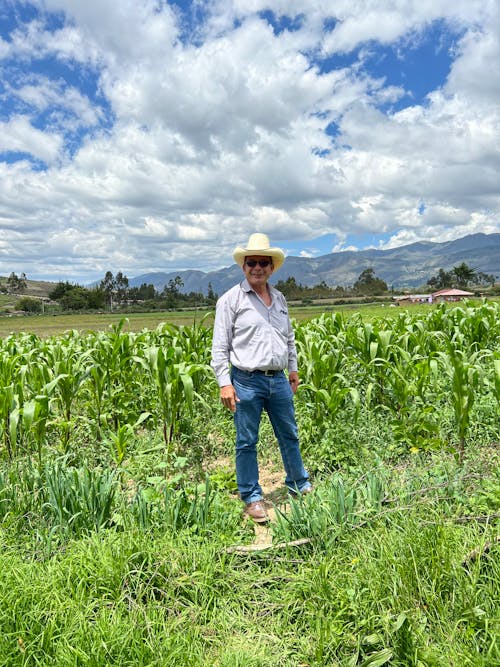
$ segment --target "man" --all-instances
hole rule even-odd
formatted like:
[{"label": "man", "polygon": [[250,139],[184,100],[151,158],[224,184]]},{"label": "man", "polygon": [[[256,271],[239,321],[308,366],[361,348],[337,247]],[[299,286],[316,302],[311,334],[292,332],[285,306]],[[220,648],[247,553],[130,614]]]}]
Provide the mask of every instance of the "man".
[{"label": "man", "polygon": [[[293,397],[299,384],[295,341],[284,295],[268,284],[269,276],[283,264],[285,257],[281,249],[271,247],[266,234],[256,233],[251,235],[246,248],[237,247],[232,255],[244,272],[244,280],[221,296],[216,307],[211,363],[218,381],[222,403],[233,412],[236,430],[236,474],[239,493],[246,506],[245,511],[255,521],[262,524],[268,520],[259,479],[257,456],[257,443],[262,410],[266,409],[279,444],[286,475],[285,482],[291,494],[302,494],[310,492],[312,488],[301,458],[293,402]],[[288,372],[288,379],[284,372],[285,368]]]}]

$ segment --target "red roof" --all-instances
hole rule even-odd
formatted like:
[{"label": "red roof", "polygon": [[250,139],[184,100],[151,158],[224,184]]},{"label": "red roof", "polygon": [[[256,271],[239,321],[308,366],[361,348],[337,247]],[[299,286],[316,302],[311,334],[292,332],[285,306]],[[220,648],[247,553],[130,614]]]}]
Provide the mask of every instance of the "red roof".
[{"label": "red roof", "polygon": [[473,296],[473,293],[457,289],[442,289],[432,294],[432,298],[439,296]]}]

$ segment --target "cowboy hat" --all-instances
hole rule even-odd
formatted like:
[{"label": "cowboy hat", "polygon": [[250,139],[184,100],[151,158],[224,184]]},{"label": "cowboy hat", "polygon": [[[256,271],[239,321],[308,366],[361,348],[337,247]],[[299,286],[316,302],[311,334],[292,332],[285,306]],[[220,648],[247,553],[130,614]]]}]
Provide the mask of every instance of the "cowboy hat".
[{"label": "cowboy hat", "polygon": [[267,235],[260,233],[255,233],[249,236],[248,244],[246,248],[238,247],[233,251],[233,257],[236,263],[242,268],[246,257],[247,256],[260,256],[271,257],[273,261],[273,265],[275,270],[279,269],[285,261],[285,256],[282,250],[276,247],[270,247],[269,239]]}]

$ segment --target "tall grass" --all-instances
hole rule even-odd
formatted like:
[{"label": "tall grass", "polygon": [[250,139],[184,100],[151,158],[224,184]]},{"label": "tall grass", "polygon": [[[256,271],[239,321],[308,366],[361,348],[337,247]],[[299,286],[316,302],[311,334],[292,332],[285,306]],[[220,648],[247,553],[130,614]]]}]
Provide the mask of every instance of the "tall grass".
[{"label": "tall grass", "polygon": [[[306,465],[315,475],[313,495],[286,501],[276,492],[276,518],[267,535],[273,541],[260,551],[235,551],[255,539],[253,525],[242,519],[227,461],[233,454],[233,424],[218,402],[216,385],[208,367],[211,331],[202,322],[191,328],[168,325],[132,333],[122,321],[106,332],[70,333],[43,339],[29,333],[0,340],[0,591],[0,665],[69,665],[332,666],[387,665],[424,667],[454,665],[489,667],[500,663],[498,636],[500,587],[498,524],[500,511],[499,402],[500,315],[497,303],[434,308],[421,315],[400,312],[367,321],[359,316],[326,315],[295,327],[303,382],[295,400]],[[271,430],[264,420],[260,445],[262,458],[279,456]]]},{"label": "tall grass", "polygon": [[209,539],[184,531],[176,536],[130,530],[124,532],[108,531],[71,541],[49,560],[28,562],[11,549],[0,553],[0,585],[4,593],[0,614],[0,652],[2,664],[213,665],[425,665],[462,664],[490,666],[496,664],[500,655],[497,641],[499,562],[493,553],[467,563],[469,550],[488,541],[488,531],[481,525],[453,523],[436,509],[418,508],[393,513],[356,529],[342,531],[326,545],[314,543],[304,547],[246,556],[226,553],[227,542],[214,533]]}]

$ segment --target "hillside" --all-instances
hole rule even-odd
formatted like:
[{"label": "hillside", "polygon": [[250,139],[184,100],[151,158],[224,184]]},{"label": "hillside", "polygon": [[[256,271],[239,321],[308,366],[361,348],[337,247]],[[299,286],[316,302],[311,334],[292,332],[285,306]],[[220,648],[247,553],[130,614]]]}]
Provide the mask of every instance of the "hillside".
[{"label": "hillside", "polygon": [[[315,286],[323,281],[330,286],[351,286],[365,268],[373,267],[376,275],[396,290],[420,287],[441,268],[447,271],[464,262],[477,271],[493,275],[500,281],[500,233],[485,235],[481,233],[442,243],[420,242],[387,250],[369,249],[355,252],[351,251],[333,253],[314,258],[289,256],[284,265],[273,278],[274,282],[292,277],[304,286]],[[143,283],[152,284],[160,291],[168,281],[179,275],[184,283],[183,292],[208,292],[209,283],[216,293],[222,293],[240,280],[242,270],[235,265],[206,273],[195,270],[143,274],[130,280],[131,286],[138,286]]]},{"label": "hillside", "polygon": [[[500,233],[487,235],[479,233],[444,243],[420,242],[387,250],[372,249],[332,253],[315,258],[288,256],[284,265],[273,277],[272,282],[292,277],[304,286],[315,286],[323,281],[330,286],[351,286],[365,268],[373,267],[376,275],[397,291],[407,288],[417,288],[424,285],[441,268],[447,271],[464,262],[477,271],[493,275],[500,281]],[[210,284],[216,293],[221,294],[241,279],[241,269],[235,264],[212,272],[205,272],[194,269],[166,272],[145,273],[129,279],[131,288],[145,283],[154,285],[157,291],[161,291],[168,281],[179,275],[184,283],[182,292],[208,292]],[[57,282],[29,280],[24,295],[46,298]],[[0,285],[6,283],[7,277],[0,277]],[[68,280],[67,276],[61,276],[60,281]],[[8,302],[16,300],[10,295]],[[6,305],[3,296],[1,305]]]},{"label": "hillside", "polygon": [[[22,294],[0,294],[0,305],[5,306],[14,306],[17,299],[21,296],[28,296],[36,298],[48,298],[48,294],[53,290],[56,284],[55,282],[45,281],[37,281],[28,279],[26,289],[22,290]],[[6,284],[7,278],[0,276],[0,286]]]}]

